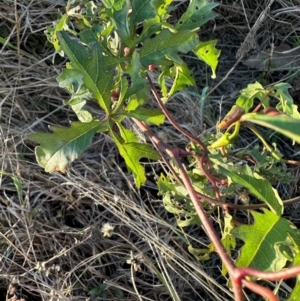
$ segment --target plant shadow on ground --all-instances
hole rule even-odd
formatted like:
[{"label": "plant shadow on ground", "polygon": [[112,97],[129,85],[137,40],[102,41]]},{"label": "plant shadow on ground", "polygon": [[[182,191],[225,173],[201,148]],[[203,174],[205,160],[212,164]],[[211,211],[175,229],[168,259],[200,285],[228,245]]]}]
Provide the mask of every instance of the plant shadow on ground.
[{"label": "plant shadow on ground", "polygon": [[[20,52],[7,46],[3,47],[0,59],[1,81],[1,165],[0,210],[1,237],[0,252],[1,256],[0,279],[8,285],[17,283],[24,293],[25,300],[100,300],[89,292],[103,283],[107,283],[105,295],[112,300],[138,300],[136,289],[142,297],[152,300],[173,300],[157,275],[156,268],[163,272],[163,276],[178,293],[180,300],[232,300],[232,294],[226,285],[226,279],[220,276],[220,261],[213,253],[210,260],[200,262],[189,253],[183,237],[199,247],[207,248],[209,241],[201,235],[202,231],[192,226],[184,231],[178,229],[174,216],[166,212],[156,192],[152,181],[147,182],[142,191],[136,190],[132,183],[132,175],[128,174],[110,139],[103,135],[95,137],[92,145],[86,153],[70,167],[66,174],[46,174],[37,166],[33,153],[33,145],[24,140],[25,134],[33,131],[47,131],[47,125],[65,125],[75,117],[61,102],[66,96],[55,80],[63,65],[52,65],[53,51],[47,44],[43,30],[55,20],[58,9],[64,10],[65,1],[35,1],[24,0],[15,7],[6,0],[0,9],[3,19],[0,25],[1,32],[11,33],[8,41],[15,45],[20,44]],[[177,96],[167,105],[170,111],[176,112],[176,119],[193,133],[200,134],[203,123],[207,132],[215,130],[215,125],[233,104],[239,91],[255,80],[263,80],[267,84],[287,78],[295,84],[300,77],[287,70],[281,70],[271,73],[258,70],[250,70],[242,61],[227,78],[212,94],[201,112],[199,99],[188,92]],[[218,17],[201,29],[200,39],[219,39],[217,47],[222,50],[217,80],[210,79],[210,73],[203,64],[188,56],[184,58],[193,68],[197,83],[199,95],[205,86],[215,87],[226,75],[236,62],[235,55],[248,32],[265,6],[267,1],[244,1],[245,8],[224,0],[217,9]],[[279,21],[275,18],[282,7],[290,7],[290,1],[282,1],[272,6],[268,17],[258,30],[256,40],[259,45],[251,52],[268,48],[273,37],[276,44],[284,42],[293,43],[300,32],[293,30],[299,22],[292,13],[283,15]],[[173,145],[183,145],[187,142],[171,128],[166,128],[165,139]],[[287,199],[299,194],[296,180],[292,185],[281,185],[281,192]],[[126,263],[132,253],[136,256],[144,254],[138,272],[132,270],[132,264]],[[287,208],[286,213],[295,224],[299,223],[299,205],[294,205],[292,209]],[[113,235],[110,239],[102,236],[101,227],[107,223],[114,225]],[[148,164],[147,169],[153,178],[162,170],[160,166]],[[249,139],[246,134],[239,142],[239,147],[247,147]],[[5,301],[6,291],[2,288],[0,298]],[[294,84],[293,93],[299,93],[300,87]],[[298,169],[294,169],[295,179],[299,178]],[[283,143],[282,148],[288,152],[292,151]],[[276,36],[269,33],[276,31]],[[98,110],[92,106],[90,110]]]}]

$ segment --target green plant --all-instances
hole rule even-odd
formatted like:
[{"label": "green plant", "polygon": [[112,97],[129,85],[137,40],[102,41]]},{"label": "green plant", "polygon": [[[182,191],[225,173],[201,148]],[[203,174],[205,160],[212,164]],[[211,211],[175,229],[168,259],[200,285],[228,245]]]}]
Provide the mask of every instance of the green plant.
[{"label": "green plant", "polygon": [[[178,226],[183,227],[194,224],[203,226],[212,243],[210,248],[204,251],[188,245],[189,251],[200,259],[208,259],[211,252],[217,252],[223,262],[222,275],[229,275],[236,301],[244,300],[242,288],[244,286],[272,301],[279,300],[271,290],[253,281],[259,279],[274,281],[293,277],[300,273],[299,261],[300,231],[282,216],[284,205],[299,200],[282,201],[277,190],[271,184],[284,178],[285,164],[300,164],[294,161],[282,159],[276,148],[270,144],[251,123],[267,127],[300,143],[299,110],[288,93],[289,85],[282,83],[266,89],[258,83],[252,84],[242,91],[234,106],[218,127],[222,129],[228,127],[227,132],[216,139],[207,135],[202,141],[177,124],[164,105],[173,95],[186,87],[196,85],[190,69],[179,54],[191,52],[210,66],[214,79],[220,51],[215,48],[216,41],[200,42],[197,33],[200,27],[215,16],[213,9],[216,5],[205,0],[193,0],[178,21],[171,23],[170,13],[174,10],[173,0],[103,0],[100,6],[91,1],[71,1],[66,13],[47,32],[48,38],[60,55],[66,55],[70,61],[57,80],[60,86],[66,88],[71,94],[70,100],[66,102],[76,114],[79,121],[73,122],[70,128],[51,127],[52,133],[36,133],[28,135],[28,139],[40,144],[35,150],[38,163],[48,172],[64,171],[90,144],[95,133],[107,133],[115,143],[129,170],[134,175],[135,183],[139,188],[146,180],[145,170],[139,159],[163,160],[169,172],[159,177],[157,185],[166,210],[176,215]],[[186,149],[175,149],[166,143],[151,130],[148,125],[163,126],[165,118],[182,134],[191,140]],[[259,137],[266,149],[261,152],[258,148],[230,153],[228,146],[234,142],[243,126],[247,127]],[[230,212],[234,210],[250,210],[254,220],[252,224],[239,226],[237,220]],[[219,221],[222,237],[218,236],[209,218],[218,207],[223,211]],[[84,106],[89,101],[96,101],[104,113],[103,119],[92,115]],[[142,143],[133,130],[126,127],[125,119],[131,119],[143,134],[149,138],[149,143]],[[236,248],[236,237],[245,242],[235,263],[230,251]],[[160,109],[153,109],[146,106],[151,92]],[[158,79],[159,87],[155,87],[149,75],[154,69],[159,73]],[[244,201],[244,205],[237,205],[230,202],[234,194]],[[300,287],[297,282],[289,300],[294,300]],[[249,204],[250,194],[263,203]],[[270,96],[278,101],[276,108],[270,107]],[[252,110],[256,98],[259,104]],[[81,3],[71,9],[71,4]],[[230,133],[231,127],[235,127],[234,133]],[[238,164],[243,159],[243,165]]]},{"label": "green plant", "polygon": [[90,290],[88,294],[93,296],[99,296],[104,300],[108,299],[107,298],[107,292],[108,290],[110,294],[118,298],[123,298],[123,291],[118,288],[111,286],[109,286],[105,283],[101,283],[100,285]]}]

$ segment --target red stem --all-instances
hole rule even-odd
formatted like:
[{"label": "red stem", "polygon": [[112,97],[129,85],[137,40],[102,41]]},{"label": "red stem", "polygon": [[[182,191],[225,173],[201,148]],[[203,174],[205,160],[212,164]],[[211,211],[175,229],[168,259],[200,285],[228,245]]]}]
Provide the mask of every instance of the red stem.
[{"label": "red stem", "polygon": [[148,136],[156,147],[165,152],[171,157],[178,167],[179,173],[181,177],[181,181],[188,191],[191,199],[198,215],[209,238],[214,245],[222,261],[225,265],[229,273],[232,277],[233,281],[233,287],[236,301],[244,301],[241,288],[241,275],[238,269],[236,269],[231,258],[229,256],[223,246],[215,230],[206,214],[205,210],[204,210],[198,195],[194,189],[192,184],[182,164],[177,152],[176,152],[166,144],[149,129],[147,125],[140,121],[134,119],[134,121],[144,133]]},{"label": "red stem", "polygon": [[[188,191],[196,211],[210,240],[214,245],[222,261],[226,267],[232,282],[235,301],[244,301],[244,297],[242,288],[242,284],[258,294],[267,298],[271,301],[280,301],[271,290],[251,281],[246,280],[245,277],[249,275],[266,280],[270,280],[272,281],[290,278],[300,274],[300,266],[290,268],[286,270],[274,273],[268,273],[250,268],[237,268],[223,246],[221,241],[203,207],[201,201],[208,200],[214,203],[218,203],[225,210],[234,206],[230,204],[224,204],[212,198],[205,196],[203,196],[194,190],[192,183],[181,162],[180,158],[179,151],[171,148],[168,144],[164,143],[159,137],[154,134],[144,122],[134,119],[134,121],[139,127],[151,140],[156,149],[160,152],[165,163],[169,163],[167,159],[164,155],[165,152],[175,163],[177,165],[180,176],[180,178],[176,173],[170,164],[166,164],[178,182],[182,184]],[[217,192],[216,179],[204,169],[205,160],[208,160],[208,151],[203,142],[179,126],[168,112],[161,100],[148,75],[149,84],[153,94],[156,99],[158,104],[165,115],[174,127],[180,132],[191,140],[198,144],[203,149],[203,157],[196,157],[201,170],[214,186]],[[246,206],[240,206],[244,208]]]},{"label": "red stem", "polygon": [[169,113],[166,108],[156,90],[148,74],[147,75],[148,80],[150,87],[150,88],[158,104],[162,111],[173,126],[180,132],[191,140],[195,142],[197,144],[203,149],[204,157],[207,157],[208,152],[206,147],[203,142],[193,135],[184,129],[180,126],[178,124]]},{"label": "red stem", "polygon": [[196,137],[181,127],[173,118],[169,113],[162,101],[150,78],[148,74],[147,75],[148,81],[152,92],[159,106],[164,114],[173,126],[181,133],[192,141],[194,142],[202,148],[203,152],[201,159],[197,162],[199,162],[199,166],[201,170],[203,173],[212,184],[216,193],[217,198],[219,199],[220,197],[219,192],[217,188],[215,179],[207,172],[204,166],[206,161],[208,161],[208,150],[204,143]]},{"label": "red stem", "polygon": [[290,267],[286,269],[276,272],[265,272],[251,268],[240,268],[242,274],[246,275],[250,275],[255,277],[258,278],[270,281],[279,281],[284,279],[288,279],[300,275],[300,266],[293,266],[295,267]]},{"label": "red stem", "polygon": [[274,294],[271,290],[258,284],[254,282],[243,279],[242,284],[254,292],[266,298],[267,298],[268,301],[280,301],[280,299],[276,296]]}]

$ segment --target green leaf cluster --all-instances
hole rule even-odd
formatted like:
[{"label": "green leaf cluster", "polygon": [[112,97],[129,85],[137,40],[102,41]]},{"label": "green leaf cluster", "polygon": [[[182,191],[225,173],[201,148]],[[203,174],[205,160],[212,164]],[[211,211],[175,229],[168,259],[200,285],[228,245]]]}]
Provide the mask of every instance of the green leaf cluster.
[{"label": "green leaf cluster", "polygon": [[[201,43],[196,32],[203,24],[215,17],[213,9],[216,5],[205,0],[192,0],[177,24],[171,22],[171,14],[175,7],[172,0],[105,0],[102,5],[95,1],[75,1],[70,2],[65,14],[51,26],[47,28],[46,35],[58,54],[67,57],[69,61],[62,73],[57,79],[60,86],[68,90],[72,96],[63,103],[71,107],[80,122],[73,122],[71,127],[67,128],[52,127],[53,134],[36,133],[28,135],[29,139],[41,145],[36,148],[37,162],[49,172],[64,171],[88,146],[95,133],[107,132],[114,141],[129,170],[134,174],[135,182],[138,187],[146,181],[144,168],[140,163],[141,158],[156,160],[160,158],[158,152],[148,145],[140,141],[135,133],[125,127],[125,119],[129,118],[158,126],[164,123],[165,116],[159,110],[146,107],[150,92],[147,76],[148,70],[155,68],[159,75],[159,82],[164,100],[168,100],[170,96],[190,85],[195,85],[195,81],[187,65],[183,62],[181,55],[192,51],[200,58],[210,65],[215,75],[219,53],[215,48],[216,41]],[[86,106],[90,102],[97,102],[106,116],[101,120],[97,120]],[[173,81],[170,88],[168,80]]]},{"label": "green leaf cluster", "polygon": [[[161,97],[164,103],[187,86],[195,86],[195,80],[189,67],[182,58],[182,54],[192,53],[210,67],[214,79],[220,53],[216,46],[217,40],[201,42],[197,32],[202,25],[215,17],[213,9],[217,5],[207,0],[190,0],[189,5],[176,23],[172,21],[171,15],[174,11],[175,5],[172,0],[103,0],[101,5],[94,1],[73,0],[67,10],[45,33],[59,55],[67,57],[68,61],[65,68],[57,79],[58,83],[70,93],[70,98],[63,103],[70,106],[79,120],[72,122],[70,127],[50,126],[51,133],[33,133],[26,137],[39,145],[35,149],[37,161],[47,172],[65,172],[68,166],[83,154],[96,133],[106,133],[113,140],[129,171],[134,175],[135,182],[138,188],[146,181],[146,174],[140,159],[161,160],[161,154],[137,135],[133,129],[128,127],[127,118],[138,124],[160,126],[164,124],[165,116],[161,110],[150,108],[147,102],[150,96],[149,73],[156,70]],[[270,146],[251,124],[263,126],[300,143],[300,114],[288,91],[290,85],[281,83],[265,88],[256,81],[242,90],[232,111],[226,117],[219,129],[228,128],[218,141],[211,144],[206,166],[199,164],[202,149],[193,142],[189,145],[184,170],[208,215],[217,214],[222,236],[221,241],[228,255],[237,246],[236,238],[245,242],[236,261],[238,266],[248,266],[267,271],[278,271],[288,263],[296,264],[300,263],[299,252],[299,232],[295,226],[282,217],[284,206],[278,191],[273,187],[277,180],[292,180],[291,176],[284,176],[287,166],[276,148]],[[195,209],[188,190],[177,178],[179,170],[171,160],[169,166],[173,173],[160,175],[157,185],[166,210],[175,215],[178,227],[201,226],[201,221]],[[228,214],[222,217],[212,199],[220,203],[230,202],[239,199],[247,206],[252,200],[269,208],[260,212],[250,211],[254,221],[248,225],[236,226],[235,217]],[[238,136],[241,124],[249,127],[261,140],[271,155],[257,147],[246,151],[236,151],[233,156],[223,156],[216,148],[222,147],[223,154]],[[215,249],[211,244],[206,248],[197,248],[188,242],[189,251],[200,260],[206,260]],[[88,293],[106,299],[108,288],[103,283]],[[103,112],[103,119],[93,115],[87,105],[91,102],[96,103]],[[289,300],[294,300],[299,291],[298,283]],[[114,296],[121,298],[122,292],[111,287]],[[262,109],[251,112],[257,99]],[[277,107],[271,108],[271,99],[277,99]],[[212,138],[208,133],[203,139],[205,143]],[[227,270],[223,264],[221,273],[226,276]],[[251,157],[251,164],[246,160],[246,156]],[[230,132],[234,125],[236,130]]]},{"label": "green leaf cluster", "polygon": [[[300,143],[300,114],[298,110],[298,106],[294,104],[293,98],[291,96],[288,91],[291,87],[288,83],[279,83],[267,88],[265,88],[257,82],[253,84],[249,84],[246,88],[242,90],[240,95],[236,101],[237,106],[245,110],[245,114],[241,116],[240,121],[253,123],[270,129],[291,139],[295,142]],[[254,100],[259,100],[261,103],[264,110],[256,112],[249,113],[250,109],[253,108]],[[275,108],[270,107],[270,98],[276,99],[278,102]]]},{"label": "green leaf cluster", "polygon": [[[289,183],[293,181],[293,176],[288,172],[286,164],[300,165],[300,163],[292,160],[284,160],[275,143],[270,145],[254,125],[263,126],[289,138],[300,144],[300,114],[288,90],[291,86],[285,83],[281,83],[265,88],[260,83],[256,82],[242,90],[233,107],[221,122],[219,128],[228,128],[224,134],[217,141],[213,142],[212,146],[228,137],[227,142],[216,147],[223,147],[223,154],[230,149],[225,147],[236,139],[240,130],[244,126],[250,129],[260,140],[264,146],[264,150],[257,145],[252,148],[234,152],[234,158],[240,162],[233,162],[228,159],[222,161],[218,151],[211,147],[211,159],[218,175],[226,176],[228,185],[224,197],[236,196],[244,205],[251,205],[253,198],[256,204],[260,201],[267,205],[270,210],[262,209],[264,213],[250,211],[254,220],[250,221],[250,225],[235,226],[224,219],[220,224],[224,232],[222,239],[226,251],[230,254],[231,248],[235,248],[235,238],[243,240],[244,244],[236,261],[238,267],[250,267],[266,271],[279,271],[289,263],[296,264],[299,257],[300,232],[296,227],[282,216],[284,209],[284,204],[277,190],[273,186],[277,183]],[[292,296],[300,289],[296,286]],[[230,132],[231,127],[235,127],[234,133]],[[223,266],[223,274],[227,272]],[[274,107],[270,106],[276,101]],[[227,229],[231,229],[229,235]],[[251,162],[249,166],[249,157]]]}]

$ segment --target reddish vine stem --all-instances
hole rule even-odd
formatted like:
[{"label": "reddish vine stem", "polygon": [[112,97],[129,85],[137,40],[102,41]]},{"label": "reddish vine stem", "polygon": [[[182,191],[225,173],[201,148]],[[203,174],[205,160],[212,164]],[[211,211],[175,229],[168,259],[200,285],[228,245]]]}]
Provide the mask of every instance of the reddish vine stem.
[{"label": "reddish vine stem", "polygon": [[214,228],[205,212],[201,203],[197,195],[189,178],[184,169],[180,160],[176,154],[170,154],[173,158],[179,168],[179,172],[183,181],[184,185],[188,191],[196,211],[209,238],[215,247],[222,261],[225,265],[233,281],[233,289],[236,301],[242,301],[244,300],[242,292],[240,283],[236,281],[240,274],[238,270],[234,265],[232,260],[227,253],[218,236]]},{"label": "reddish vine stem", "polygon": [[[223,203],[223,207],[226,208],[233,210],[243,210],[241,211],[247,210],[251,210],[264,208],[268,208],[268,204],[265,203],[261,204],[243,205],[239,205],[228,203]],[[296,203],[300,202],[300,197],[294,197],[296,198],[285,200],[287,201],[283,201],[283,205],[285,206],[289,206]],[[209,201],[214,202],[214,201],[209,199]]]},{"label": "reddish vine stem", "polygon": [[[217,186],[217,180],[219,183],[219,179],[217,179],[211,175],[210,176],[210,181],[212,184],[216,194],[216,197],[219,201],[220,199],[220,195],[219,190]],[[204,167],[203,156],[202,157],[196,156],[196,159],[198,163],[198,165],[200,168],[203,174],[206,175],[207,173]]]},{"label": "reddish vine stem", "polygon": [[232,260],[226,252],[215,230],[208,217],[194,188],[185,170],[177,153],[160,139],[160,138],[153,134],[146,125],[142,122],[135,119],[135,122],[139,127],[151,140],[156,147],[161,148],[171,157],[177,166],[179,171],[180,176],[184,186],[188,191],[191,199],[198,215],[209,238],[214,245],[219,255],[226,267],[230,275],[237,275],[237,277],[232,277],[233,281],[234,294],[236,301],[242,301],[244,300],[242,292],[241,285],[236,279],[240,278],[240,274],[235,267]]},{"label": "reddish vine stem", "polygon": [[[138,120],[133,118],[133,120],[137,125],[142,132],[150,139],[154,146],[160,154],[161,155],[164,162],[170,170],[177,182],[183,185],[183,183],[181,179],[180,179],[175,171],[168,161],[164,153],[167,149],[172,152],[176,152],[176,150],[171,148],[169,145],[164,142],[154,133],[149,128],[146,124],[141,121]],[[197,193],[198,198],[202,201],[206,201],[211,203],[222,208],[227,211],[228,207],[230,209],[237,209],[237,208],[242,210],[245,207],[242,205],[236,205],[222,202],[215,199],[206,195],[205,195],[198,192]],[[260,206],[258,205],[253,205],[256,206]]]},{"label": "reddish vine stem", "polygon": [[151,91],[155,98],[159,106],[164,114],[170,122],[174,127],[175,128],[185,136],[189,138],[189,139],[193,141],[197,144],[202,148],[204,157],[207,157],[208,153],[207,147],[205,146],[203,142],[193,135],[184,129],[180,126],[178,124],[169,113],[166,108],[157,92],[156,88],[155,88],[151,79],[147,73],[147,77],[150,87]]},{"label": "reddish vine stem", "polygon": [[268,299],[268,301],[280,301],[280,299],[269,289],[258,284],[254,282],[243,279],[242,281],[243,285],[259,295],[260,295]]},{"label": "reddish vine stem", "polygon": [[285,279],[287,279],[298,276],[300,273],[300,266],[293,266],[295,267],[290,267],[286,269],[276,272],[265,272],[251,268],[242,268],[240,269],[243,274],[253,276],[257,278],[260,278],[264,280],[273,281],[279,281]]},{"label": "reddish vine stem", "polygon": [[[239,268],[235,267],[232,260],[226,252],[220,240],[203,207],[201,201],[208,199],[214,200],[215,202],[222,203],[206,196],[200,199],[199,194],[195,191],[189,178],[182,164],[177,151],[173,149],[152,132],[146,124],[141,121],[134,119],[134,121],[145,135],[147,135],[151,140],[154,146],[158,149],[160,153],[166,153],[171,157],[178,167],[179,172],[181,177],[180,182],[188,191],[198,215],[209,238],[214,245],[218,254],[225,265],[232,280],[235,299],[235,301],[244,301],[242,286],[242,284],[258,294],[267,297],[271,301],[280,301],[274,294],[272,291],[256,283],[245,280],[244,278],[249,275],[266,280],[275,281],[294,277],[300,273],[300,266],[290,268],[283,271],[272,273],[268,273],[250,268]],[[166,162],[167,160],[164,155],[162,159]]]},{"label": "reddish vine stem", "polygon": [[[234,265],[233,261],[224,248],[221,241],[203,207],[201,201],[207,199],[206,195],[202,200],[194,189],[191,181],[182,164],[179,156],[179,152],[172,148],[153,133],[146,124],[135,119],[135,122],[139,127],[150,139],[155,147],[162,155],[165,152],[177,165],[180,176],[175,178],[187,189],[196,211],[210,240],[214,245],[222,261],[226,267],[232,282],[235,301],[244,301],[242,286],[243,285],[249,288],[254,292],[267,298],[271,301],[280,301],[271,290],[260,285],[254,282],[249,281],[244,278],[249,275],[266,280],[279,280],[293,277],[300,273],[300,267],[295,267],[288,270],[282,271],[275,273],[267,273],[257,270],[249,268],[238,268]],[[203,142],[179,126],[168,112],[161,100],[148,75],[147,75],[152,93],[156,99],[158,104],[165,115],[171,123],[177,130],[200,146],[203,151],[203,156],[197,160],[202,171],[216,188],[216,180],[204,169],[204,160],[208,160],[208,151]],[[169,161],[163,155],[162,157],[165,163]],[[222,207],[226,209],[225,205],[230,208],[230,204],[223,204]],[[173,174],[176,176],[176,172],[171,168]]]},{"label": "reddish vine stem", "polygon": [[[137,121],[139,120],[133,118],[134,121],[139,127],[143,132],[145,134],[149,137],[152,143],[160,154],[164,162],[176,180],[179,184],[183,185],[182,181],[175,170],[174,169],[167,159],[165,155],[164,150],[167,148],[169,148],[169,145],[164,142],[160,139],[149,129],[147,125],[141,121]],[[156,137],[155,138],[155,139],[152,138]]]},{"label": "reddish vine stem", "polygon": [[179,125],[178,124],[169,113],[162,101],[158,93],[153,84],[151,79],[147,73],[147,77],[150,87],[151,91],[155,98],[160,108],[164,114],[170,122],[174,127],[176,129],[181,133],[192,141],[194,142],[202,148],[203,153],[201,158],[199,161],[199,166],[202,171],[207,178],[212,184],[215,189],[217,197],[219,198],[219,191],[218,191],[214,177],[211,176],[209,172],[207,172],[204,166],[206,161],[208,161],[208,152],[207,148],[202,141],[184,129]]},{"label": "reddish vine stem", "polygon": [[264,95],[260,101],[260,103],[256,106],[252,112],[253,113],[255,113],[260,109],[264,102],[271,92],[272,91],[268,91],[268,92],[264,94]]}]

